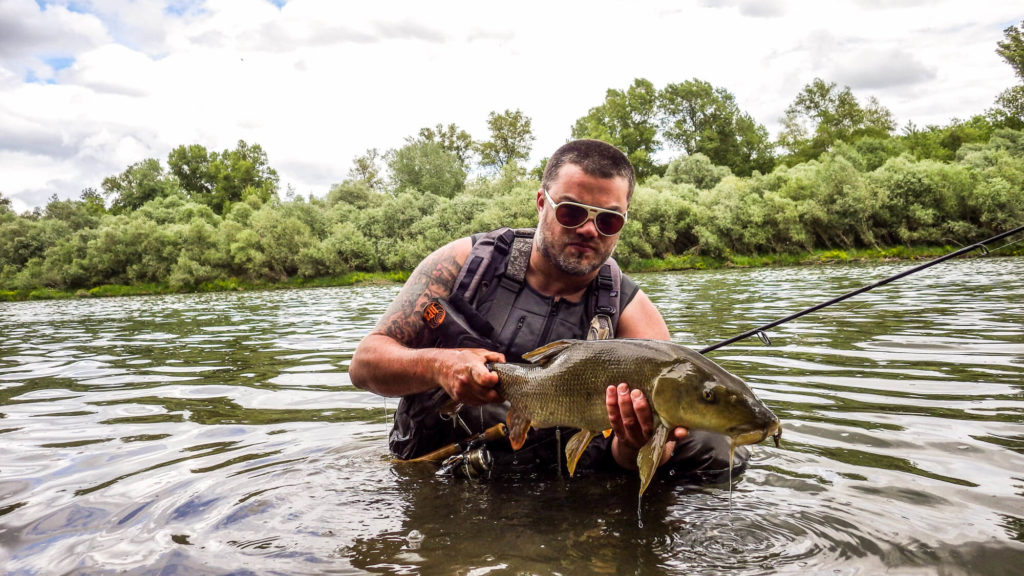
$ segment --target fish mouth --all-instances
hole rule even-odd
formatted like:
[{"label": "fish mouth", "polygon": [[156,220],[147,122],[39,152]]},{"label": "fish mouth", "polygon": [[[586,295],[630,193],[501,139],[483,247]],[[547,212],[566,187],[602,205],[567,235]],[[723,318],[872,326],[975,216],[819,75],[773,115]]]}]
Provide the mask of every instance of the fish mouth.
[{"label": "fish mouth", "polygon": [[782,429],[781,425],[778,421],[774,421],[769,425],[763,428],[743,431],[736,431],[730,434],[734,445],[738,446],[752,444],[756,444],[761,442],[770,436],[773,438],[776,447],[779,446],[782,433]]}]

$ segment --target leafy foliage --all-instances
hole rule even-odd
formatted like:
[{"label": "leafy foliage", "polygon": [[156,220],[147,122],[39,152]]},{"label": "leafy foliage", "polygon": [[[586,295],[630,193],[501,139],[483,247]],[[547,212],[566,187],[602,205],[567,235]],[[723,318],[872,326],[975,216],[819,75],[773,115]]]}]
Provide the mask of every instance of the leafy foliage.
[{"label": "leafy foliage", "polygon": [[277,193],[279,178],[277,171],[270,167],[267,156],[259,144],[250,145],[240,139],[235,149],[227,149],[220,153],[207,151],[202,145],[180,146],[171,151],[167,163],[183,191],[192,199],[208,206],[220,215],[233,204],[251,195],[264,203]]},{"label": "leafy foliage", "polygon": [[887,137],[895,127],[891,112],[871,97],[864,107],[857,100],[848,86],[840,90],[836,84],[817,79],[806,85],[786,111],[783,120],[783,130],[779,137],[779,144],[790,152],[789,164],[815,159],[830,148],[834,144],[842,141],[851,142],[863,137]]},{"label": "leafy foliage", "polygon": [[[454,124],[443,125],[438,123],[435,128],[422,128],[419,132],[419,138],[426,142],[431,142],[439,144],[441,148],[455,156],[464,170],[468,170],[476,145],[468,132],[459,128]],[[525,119],[527,132],[529,130],[529,118]],[[491,112],[492,118],[495,113]]]},{"label": "leafy foliage", "polygon": [[723,88],[715,88],[709,83],[696,79],[677,84],[669,84],[660,93],[658,103],[661,113],[660,121],[665,141],[681,149],[690,155],[701,154],[718,166],[728,167],[734,174],[748,176],[755,170],[762,172],[769,172],[774,164],[771,142],[766,129],[740,110],[733,95]]},{"label": "leafy foliage", "polygon": [[[633,161],[639,180],[615,255],[626,267],[649,267],[652,260],[702,262],[710,258],[756,259],[759,254],[827,250],[838,258],[867,247],[896,253],[914,244],[969,243],[1024,223],[1024,97],[1021,86],[1010,88],[998,109],[944,126],[906,126],[895,136],[890,112],[873,99],[862,105],[848,89],[817,79],[805,87],[787,111],[779,142],[790,154],[777,160],[763,127],[741,110],[730,92],[695,79],[658,90],[647,80],[637,78],[627,90],[608,90],[604,101],[575,122],[573,137],[599,138],[619,146]],[[489,114],[490,140],[478,143],[453,123],[422,129],[397,150],[370,150],[356,159],[347,179],[333,186],[324,198],[278,197],[278,177],[261,146],[239,141],[236,148],[214,153],[197,144],[176,147],[168,156],[166,170],[157,159],[145,159],[102,181],[103,194],[87,188],[76,201],[52,197],[43,208],[16,215],[11,200],[0,194],[0,292],[52,297],[54,289],[117,293],[127,285],[160,291],[246,286],[262,282],[310,282],[379,272],[401,275],[440,245],[463,236],[504,226],[527,227],[537,223],[535,200],[544,163],[527,173],[522,167],[534,142],[530,120],[518,110]],[[999,52],[1021,76],[1022,29],[1010,27]],[[663,141],[686,152],[663,165],[654,161]]]},{"label": "leafy foliage", "polygon": [[462,191],[466,177],[466,172],[457,156],[447,151],[437,142],[411,140],[406,145],[390,154],[388,164],[392,178],[392,188],[396,194],[408,191],[416,191],[422,193],[450,197]]},{"label": "leafy foliage", "polygon": [[487,123],[491,136],[490,140],[480,143],[478,147],[481,159],[481,165],[494,168],[500,171],[503,167],[512,163],[525,162],[528,158],[535,138],[532,132],[532,121],[518,109],[514,111],[508,110],[500,114],[494,112],[490,112]]},{"label": "leafy foliage", "polygon": [[174,180],[167,175],[158,160],[150,158],[131,165],[119,175],[109,177],[103,180],[102,187],[105,194],[113,198],[111,207],[111,211],[115,213],[123,213],[136,210],[149,201],[176,193],[178,188]]},{"label": "leafy foliage", "polygon": [[608,89],[604,103],[590,109],[587,115],[577,120],[572,130],[572,137],[599,139],[610,143],[621,149],[633,164],[638,181],[663,172],[655,162],[655,154],[662,148],[658,135],[658,92],[650,81],[637,78],[627,90]]}]

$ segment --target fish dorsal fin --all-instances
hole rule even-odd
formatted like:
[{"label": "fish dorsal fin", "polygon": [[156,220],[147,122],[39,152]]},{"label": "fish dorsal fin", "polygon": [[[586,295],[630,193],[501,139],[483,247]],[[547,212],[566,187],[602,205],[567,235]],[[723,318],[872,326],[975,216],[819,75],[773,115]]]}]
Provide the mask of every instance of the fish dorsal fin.
[{"label": "fish dorsal fin", "polygon": [[530,363],[539,364],[545,364],[555,357],[566,348],[577,342],[573,340],[559,340],[542,346],[523,355],[523,359]]},{"label": "fish dorsal fin", "polygon": [[575,467],[591,441],[598,434],[589,430],[581,430],[570,438],[565,447],[567,466],[570,476],[574,474]]}]

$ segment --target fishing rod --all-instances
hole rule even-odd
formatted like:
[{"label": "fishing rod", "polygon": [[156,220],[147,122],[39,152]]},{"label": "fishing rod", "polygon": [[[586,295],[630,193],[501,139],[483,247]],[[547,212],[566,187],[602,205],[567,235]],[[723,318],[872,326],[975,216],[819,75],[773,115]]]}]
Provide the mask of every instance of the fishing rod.
[{"label": "fishing rod", "polygon": [[1024,230],[1024,225],[947,254],[869,285],[857,289],[840,296],[795,313],[788,316],[752,329],[733,337],[703,348],[699,352],[704,354],[754,335],[758,335],[764,343],[771,345],[765,331],[805,315],[840,302],[857,295],[907,276],[953,258],[974,250],[980,250],[984,256],[989,253],[986,245],[1017,233]]}]

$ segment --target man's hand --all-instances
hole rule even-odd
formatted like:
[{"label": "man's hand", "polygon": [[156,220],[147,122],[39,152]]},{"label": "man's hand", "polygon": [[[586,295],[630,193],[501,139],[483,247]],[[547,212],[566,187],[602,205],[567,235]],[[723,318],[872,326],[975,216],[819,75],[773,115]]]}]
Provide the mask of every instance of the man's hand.
[{"label": "man's hand", "polygon": [[475,406],[503,401],[494,388],[498,382],[498,375],[486,367],[486,362],[505,362],[504,354],[476,348],[466,349],[437,349],[435,356],[439,384],[447,392],[450,397],[466,405]]},{"label": "man's hand", "polygon": [[[612,454],[618,464],[624,468],[635,469],[637,454],[654,433],[654,419],[652,410],[642,391],[638,389],[630,390],[627,384],[621,383],[617,386],[609,386],[606,391],[606,406],[613,433]],[[682,440],[687,434],[687,429],[678,426],[672,432],[671,439],[666,445],[663,462],[670,456],[675,445],[675,440]]]}]

